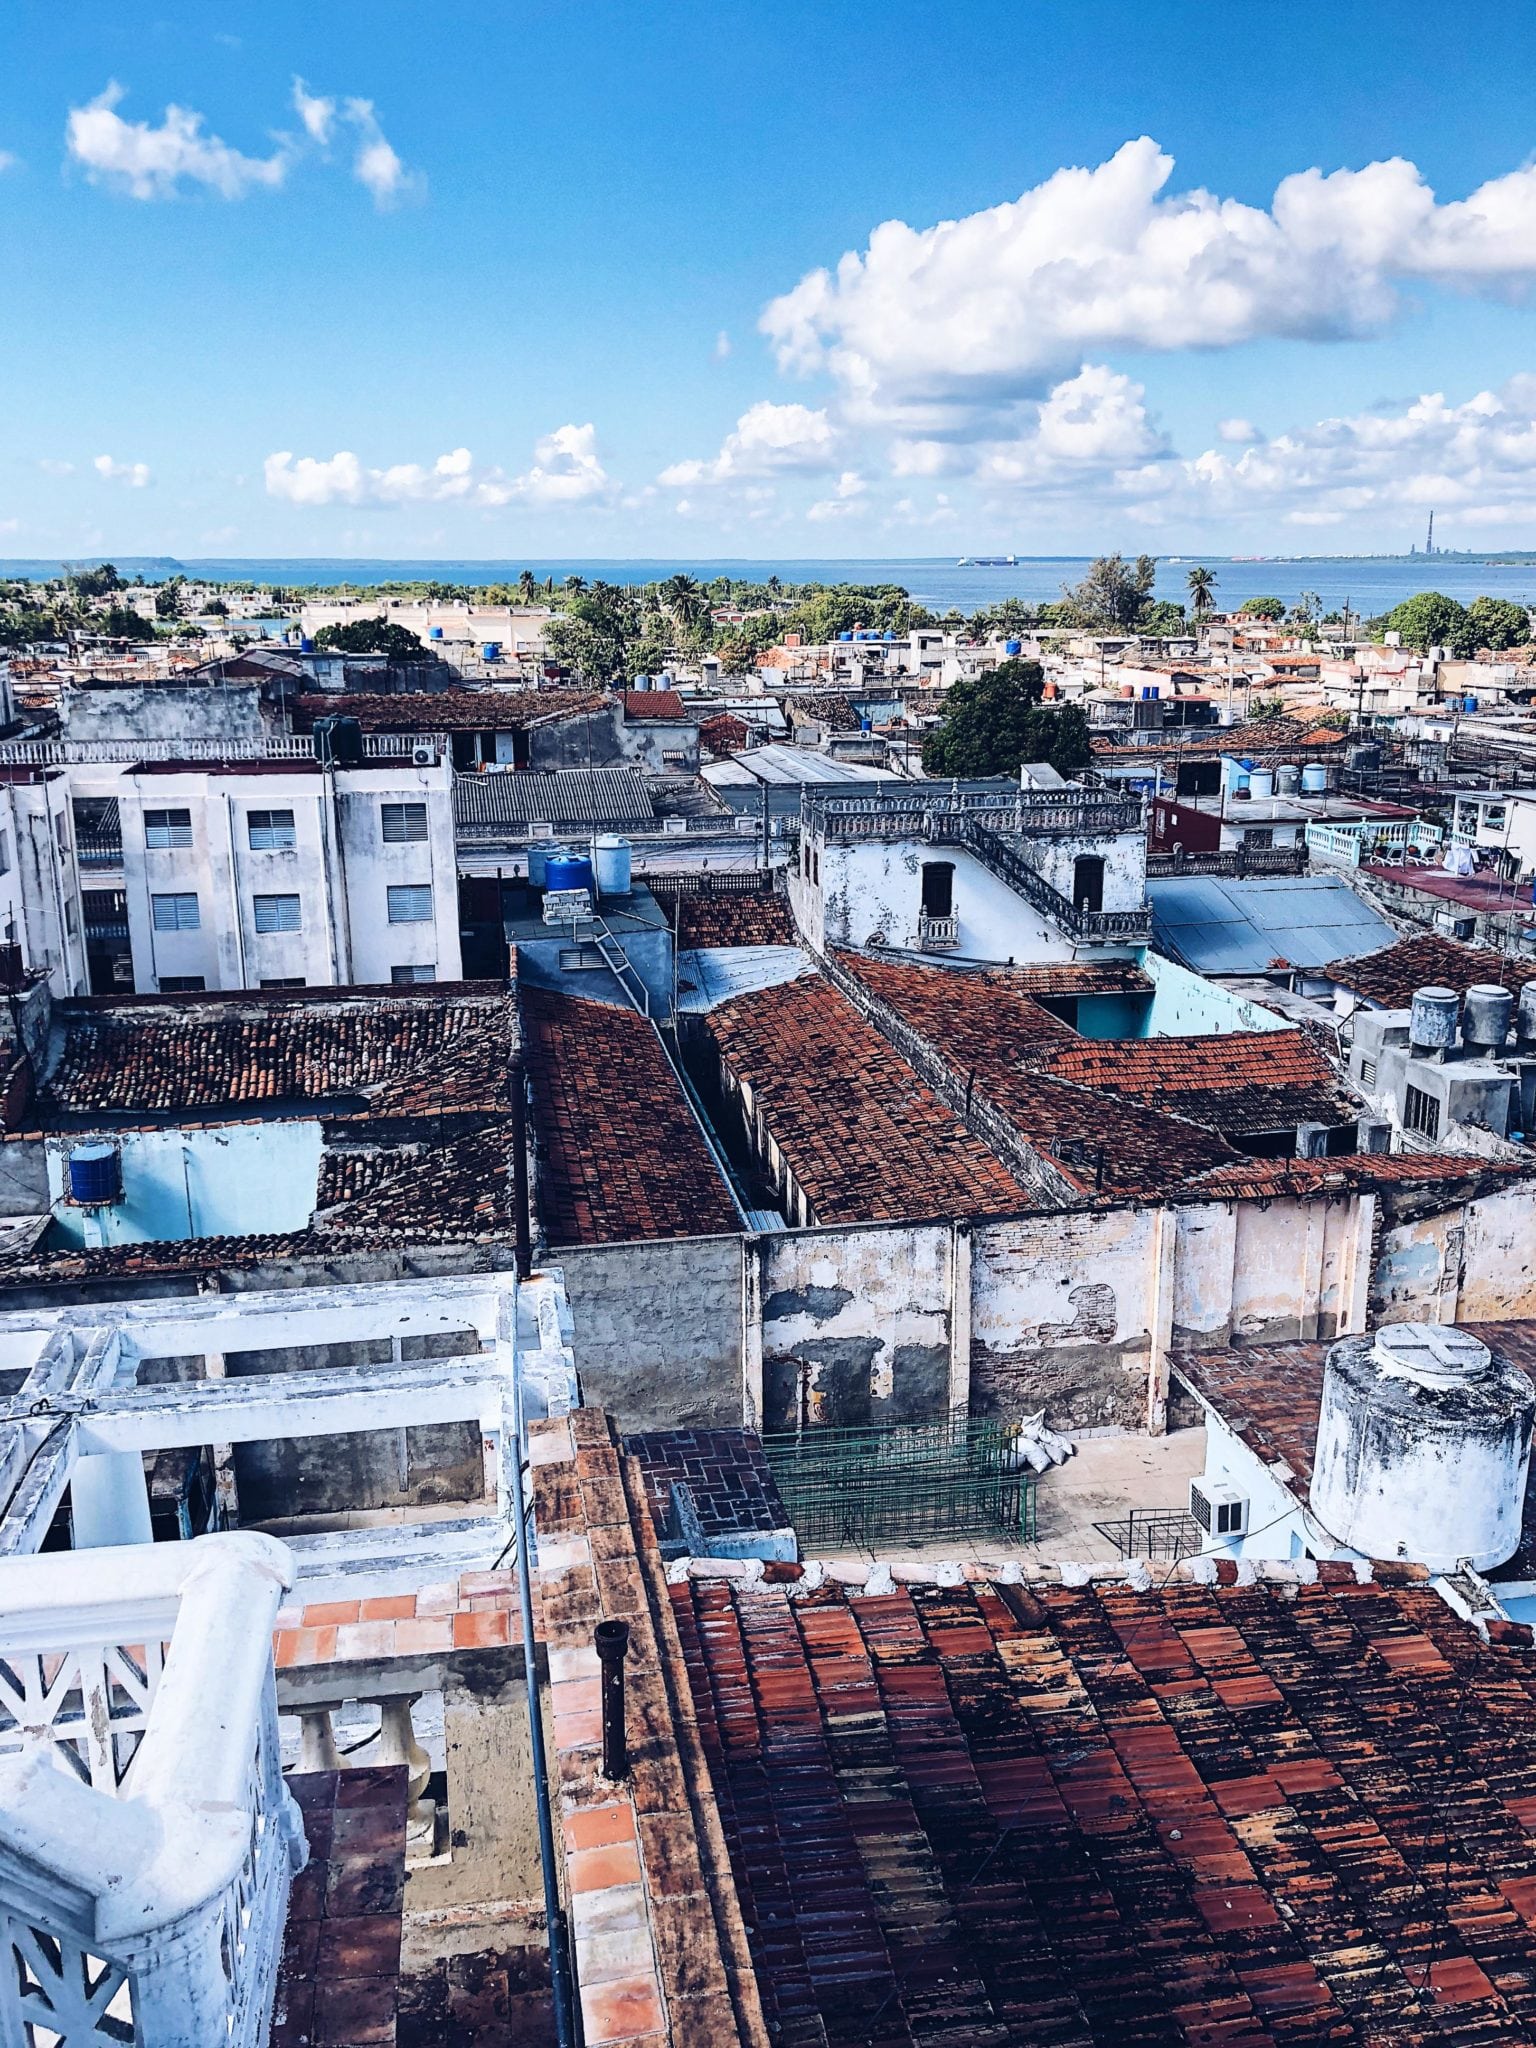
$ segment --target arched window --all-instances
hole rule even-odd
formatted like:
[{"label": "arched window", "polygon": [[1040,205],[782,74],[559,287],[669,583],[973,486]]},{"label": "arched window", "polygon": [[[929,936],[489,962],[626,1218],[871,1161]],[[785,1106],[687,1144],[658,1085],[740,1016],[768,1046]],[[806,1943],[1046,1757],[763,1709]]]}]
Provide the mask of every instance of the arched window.
[{"label": "arched window", "polygon": [[1082,855],[1074,861],[1073,902],[1075,909],[1084,912],[1098,912],[1103,908],[1104,861],[1100,856]]}]

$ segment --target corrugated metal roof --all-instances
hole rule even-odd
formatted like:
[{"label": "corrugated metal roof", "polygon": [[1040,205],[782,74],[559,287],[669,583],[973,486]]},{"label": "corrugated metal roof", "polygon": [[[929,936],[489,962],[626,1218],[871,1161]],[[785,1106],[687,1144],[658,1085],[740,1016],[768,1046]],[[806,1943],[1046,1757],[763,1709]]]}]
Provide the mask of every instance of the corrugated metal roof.
[{"label": "corrugated metal roof", "polygon": [[[755,781],[780,785],[821,784],[854,784],[873,781],[884,782],[897,779],[890,770],[843,761],[815,751],[778,743],[773,743],[740,753],[732,763],[723,763],[703,771],[707,780],[723,782],[740,779],[740,771],[744,771]],[[720,772],[731,767],[739,771],[733,775]]]},{"label": "corrugated metal roof", "polygon": [[1213,877],[1150,878],[1146,887],[1153,911],[1155,941],[1159,949],[1198,972],[1224,974],[1263,971],[1278,959],[1297,967],[1312,968],[1392,944],[1393,929],[1337,875],[1227,880]]},{"label": "corrugated metal roof", "polygon": [[516,829],[542,820],[558,827],[579,824],[653,826],[655,814],[643,775],[632,769],[494,771],[455,780],[455,814],[458,825],[474,830]]},{"label": "corrugated metal roof", "polygon": [[786,945],[685,949],[677,954],[678,1008],[684,1012],[702,1013],[737,996],[781,984],[813,971],[813,963],[800,947]]}]

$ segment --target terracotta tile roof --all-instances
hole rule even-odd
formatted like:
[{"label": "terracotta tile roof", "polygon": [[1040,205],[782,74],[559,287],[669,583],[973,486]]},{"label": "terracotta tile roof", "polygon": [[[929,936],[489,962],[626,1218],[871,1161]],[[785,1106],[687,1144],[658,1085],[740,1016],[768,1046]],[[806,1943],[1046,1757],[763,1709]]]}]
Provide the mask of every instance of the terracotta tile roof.
[{"label": "terracotta tile roof", "polygon": [[1306,1120],[1337,1126],[1354,1121],[1358,1109],[1325,1057],[1302,1031],[1289,1030],[1128,1039],[1073,1038],[1066,1042],[1041,1042],[1025,1049],[1024,1059],[1045,1073],[1173,1112],[1227,1135],[1281,1130]]},{"label": "terracotta tile roof", "polygon": [[63,1048],[38,1098],[45,1121],[113,1118],[147,1122],[182,1118],[226,1120],[250,1109],[372,1118],[505,1110],[509,1059],[515,1045],[515,1008],[505,993],[470,997],[425,990],[416,996],[375,993],[270,1003],[248,993],[239,1004],[192,1001],[64,1006]]},{"label": "terracotta tile roof", "polygon": [[860,718],[847,697],[839,694],[819,695],[788,695],[784,700],[784,708],[792,724],[813,724],[827,731],[844,732],[857,732],[861,729]]},{"label": "terracotta tile roof", "polygon": [[680,949],[779,945],[797,945],[799,940],[786,898],[774,892],[720,895],[696,894],[678,897],[677,944]]},{"label": "terracotta tile roof", "polygon": [[1465,945],[1437,934],[1423,933],[1359,958],[1334,961],[1322,971],[1332,979],[1381,1008],[1408,1009],[1415,990],[1430,985],[1446,986],[1462,994],[1474,983],[1497,983],[1518,992],[1527,981],[1536,980],[1536,963],[1520,962],[1492,950]]},{"label": "terracotta tile roof", "polygon": [[1340,1193],[1400,1186],[1468,1183],[1479,1193],[1506,1181],[1536,1175],[1536,1160],[1491,1161],[1467,1155],[1405,1153],[1340,1155],[1317,1158],[1250,1158],[1220,1166],[1190,1179],[1179,1192],[1196,1199],[1202,1196],[1224,1199],[1272,1199],[1289,1195],[1306,1196],[1336,1191]]},{"label": "terracotta tile roof", "polygon": [[612,702],[604,693],[584,690],[529,690],[453,690],[434,692],[306,694],[293,699],[296,728],[309,731],[316,717],[336,715],[356,718],[366,732],[515,731],[551,718],[600,711]]},{"label": "terracotta tile roof", "polygon": [[[1237,1154],[1219,1135],[1182,1116],[1036,1069],[1032,1057],[1038,1049],[1090,1046],[1019,990],[1012,970],[967,973],[914,967],[839,952],[836,959],[940,1055],[952,1072],[1005,1118],[1027,1143],[1050,1156],[1069,1183],[1086,1192],[1152,1193],[1236,1159]],[[1117,1048],[1127,1041],[1102,1041]]]},{"label": "terracotta tile roof", "polygon": [[820,975],[740,997],[710,1013],[708,1025],[726,1068],[751,1087],[758,1108],[817,1218],[824,1222],[1018,1213],[1032,1206],[1030,1197],[998,1161],[928,1089],[867,1020]]},{"label": "terracotta tile roof", "polygon": [[749,729],[743,720],[729,713],[723,713],[704,720],[699,727],[700,739],[706,750],[717,759],[724,759],[745,748],[749,738]]},{"label": "terracotta tile roof", "polygon": [[622,694],[624,713],[627,720],[645,720],[675,722],[686,721],[691,722],[690,715],[680,694],[674,690],[625,690]]},{"label": "terracotta tile roof", "polygon": [[519,995],[540,1150],[540,1204],[552,1245],[587,1244],[740,1232],[743,1223],[650,1023],[629,1009],[523,985]]},{"label": "terracotta tile roof", "polygon": [[1530,1650],[1485,1645],[1415,1572],[1382,1568],[1363,1585],[1348,1567],[1322,1566],[1316,1584],[1235,1585],[1230,1564],[1213,1584],[906,1587],[884,1597],[742,1589],[709,1578],[672,1586],[673,1610],[771,2037],[784,2042],[968,2048],[1015,2042],[1098,2048],[1180,2043],[1233,2048],[1411,2048],[1536,2040],[1536,1660]]},{"label": "terracotta tile roof", "polygon": [[1161,743],[1149,746],[1143,736],[1131,730],[1119,736],[1096,735],[1092,743],[1095,754],[1131,755],[1143,752],[1170,760],[1176,753],[1184,756],[1220,754],[1279,760],[1290,750],[1303,749],[1311,752],[1338,747],[1346,742],[1348,734],[1331,727],[1318,726],[1302,719],[1284,716],[1223,727],[1183,730],[1164,738]]}]

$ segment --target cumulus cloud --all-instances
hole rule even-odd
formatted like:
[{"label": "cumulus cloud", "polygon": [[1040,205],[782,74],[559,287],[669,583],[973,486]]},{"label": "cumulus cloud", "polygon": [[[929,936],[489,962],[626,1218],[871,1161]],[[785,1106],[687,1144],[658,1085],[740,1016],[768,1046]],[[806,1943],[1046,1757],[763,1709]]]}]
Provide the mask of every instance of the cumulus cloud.
[{"label": "cumulus cloud", "polygon": [[714,359],[718,361],[726,360],[732,354],[732,345],[729,333],[722,328],[717,334],[713,349]]},{"label": "cumulus cloud", "polygon": [[201,114],[169,104],[160,123],[126,120],[115,110],[125,95],[122,87],[113,81],[96,99],[69,112],[66,128],[67,153],[92,178],[141,201],[171,198],[188,188],[201,188],[233,201],[256,189],[273,189],[284,183],[292,152],[282,143],[265,158],[246,155],[205,131]]},{"label": "cumulus cloud", "polygon": [[1246,418],[1235,417],[1222,420],[1218,424],[1218,435],[1223,442],[1242,445],[1255,442],[1262,438],[1257,428]]},{"label": "cumulus cloud", "polygon": [[663,470],[658,480],[666,487],[718,484],[793,471],[813,472],[829,468],[839,437],[825,409],[812,409],[798,403],[777,404],[766,400],[757,402],[741,415],[716,457],[681,461]]},{"label": "cumulus cloud", "polygon": [[889,220],[832,269],[815,269],[767,307],[760,323],[787,371],[830,371],[851,413],[934,430],[937,415],[971,406],[983,416],[1076,371],[1086,354],[1118,347],[1163,350],[1233,346],[1263,336],[1342,340],[1378,333],[1398,310],[1401,285],[1420,279],[1498,295],[1524,291],[1536,278],[1536,166],[1488,181],[1463,200],[1440,203],[1413,164],[1399,158],[1326,174],[1314,168],[1283,179],[1268,210],[1198,189],[1164,196],[1174,161],[1145,136],[1094,168],[1063,168],[1016,200],[924,229]]},{"label": "cumulus cloud", "polygon": [[63,458],[44,457],[38,459],[37,467],[47,474],[61,477],[73,474],[75,467],[73,462]]},{"label": "cumulus cloud", "polygon": [[311,94],[301,78],[294,77],[292,94],[294,109],[299,115],[306,132],[312,141],[323,147],[329,144],[336,120],[337,104],[333,98]]},{"label": "cumulus cloud", "polygon": [[814,502],[807,510],[806,518],[817,523],[848,516],[859,508],[859,500],[863,498],[867,490],[867,483],[857,471],[846,470],[839,476],[831,497]]},{"label": "cumulus cloud", "polygon": [[311,142],[325,150],[346,131],[352,140],[352,175],[368,190],[381,211],[421,192],[425,183],[417,173],[411,173],[385,136],[373,101],[359,97],[337,98],[312,93],[303,79],[295,76],[292,92],[293,105]]},{"label": "cumulus cloud", "polygon": [[[144,488],[150,481],[150,472],[147,464],[141,461],[131,462],[119,462],[106,453],[94,458],[92,466],[102,481],[121,483],[136,489]],[[66,473],[71,465],[63,465],[54,473]]]},{"label": "cumulus cloud", "polygon": [[502,507],[520,498],[540,505],[584,503],[608,494],[610,482],[597,457],[594,427],[567,425],[536,443],[533,466],[521,476],[509,477],[500,467],[477,467],[470,450],[462,447],[440,456],[433,464],[401,463],[382,468],[366,467],[355,453],[341,450],[329,458],[294,455],[290,450],[273,453],[264,460],[266,493],[297,505],[312,507],[341,504],[387,508],[408,504],[459,503],[486,508]]},{"label": "cumulus cloud", "polygon": [[1266,511],[1298,526],[1327,526],[1377,513],[1407,514],[1434,508],[1469,526],[1496,526],[1536,515],[1536,375],[1524,374],[1455,404],[1440,393],[1424,394],[1409,404],[1324,420],[1250,445],[1238,456],[1214,449],[1177,468],[1165,488],[1206,512],[1227,516]]}]

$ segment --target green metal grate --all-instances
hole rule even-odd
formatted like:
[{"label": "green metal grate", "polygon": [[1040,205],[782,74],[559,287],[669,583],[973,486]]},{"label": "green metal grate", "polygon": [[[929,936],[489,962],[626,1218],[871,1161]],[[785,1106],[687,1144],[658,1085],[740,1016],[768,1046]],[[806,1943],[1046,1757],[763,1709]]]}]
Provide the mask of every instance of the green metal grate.
[{"label": "green metal grate", "polygon": [[1034,1472],[1018,1465],[1017,1432],[1008,1425],[980,1422],[961,1416],[939,1422],[860,1429],[814,1427],[798,1433],[765,1435],[763,1448],[804,1554],[827,1548],[863,1548],[968,1534],[1003,1534],[1015,1540],[1032,1541],[1035,1533]]}]

